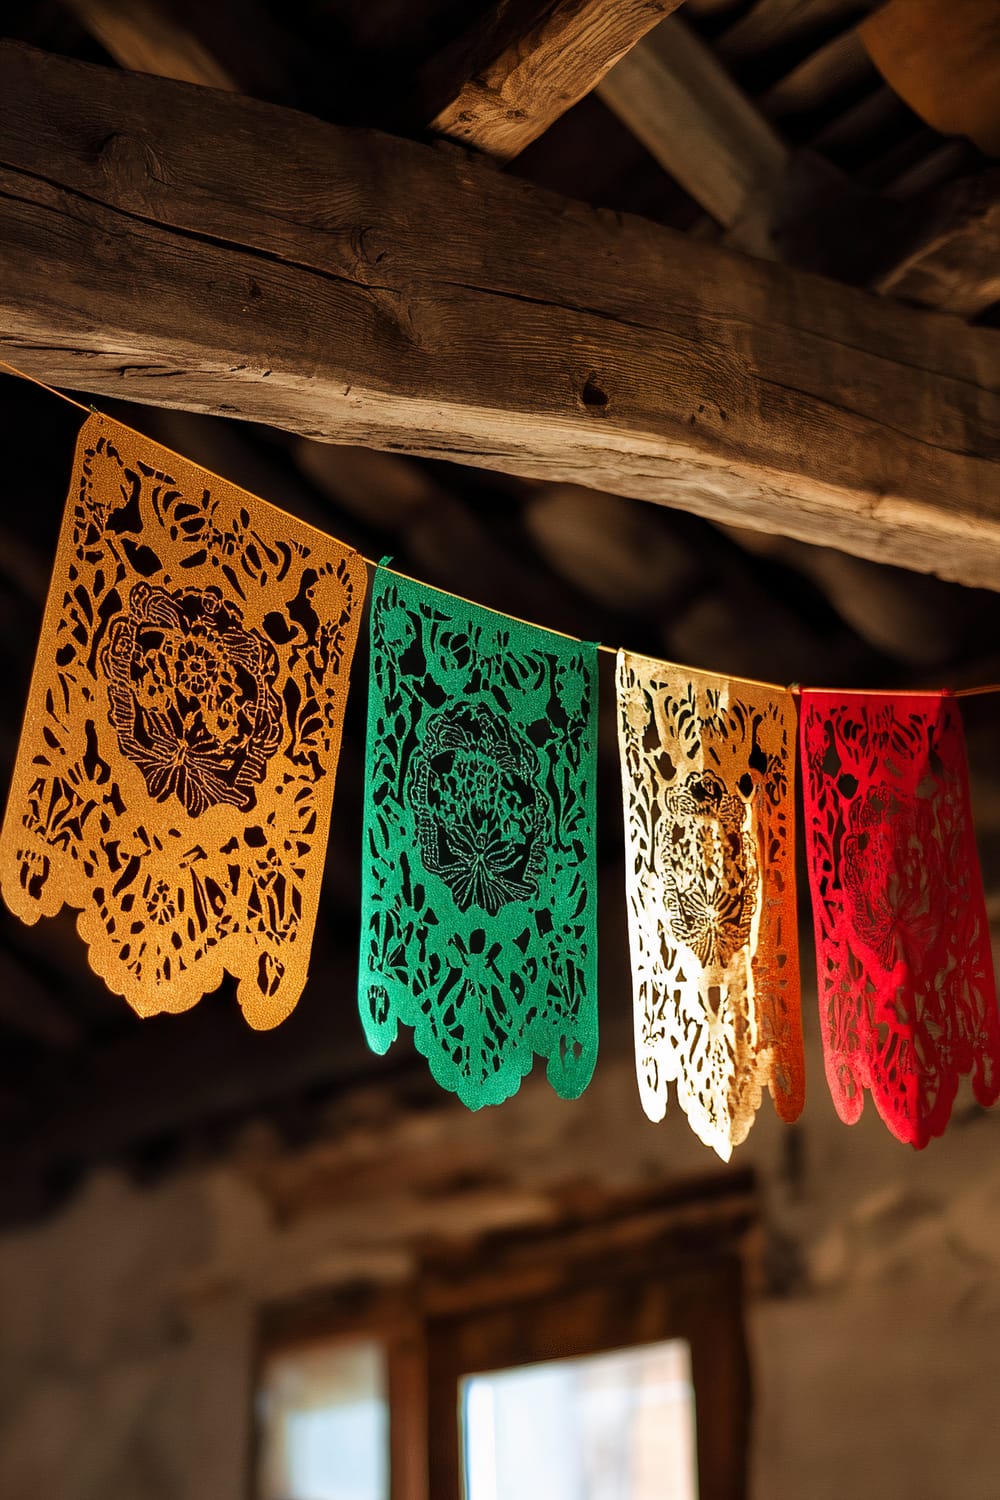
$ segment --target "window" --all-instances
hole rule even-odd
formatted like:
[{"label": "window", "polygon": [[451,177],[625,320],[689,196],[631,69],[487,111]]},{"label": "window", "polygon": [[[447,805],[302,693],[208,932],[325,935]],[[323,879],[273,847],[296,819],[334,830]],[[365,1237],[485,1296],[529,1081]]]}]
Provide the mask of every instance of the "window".
[{"label": "window", "polygon": [[261,1324],[255,1399],[255,1438],[249,1500],[426,1500],[426,1414],[423,1399],[425,1359],[423,1326],[413,1313],[413,1288],[388,1292],[364,1285],[265,1310]]},{"label": "window", "polygon": [[498,1237],[477,1246],[474,1255],[442,1253],[427,1260],[417,1284],[390,1293],[365,1289],[274,1313],[265,1321],[258,1387],[257,1438],[253,1500],[533,1500],[740,1500],[745,1493],[749,1382],[742,1318],[742,1240],[753,1217],[752,1198],[726,1178],[706,1199],[706,1190],[608,1208],[543,1235]]},{"label": "window", "polygon": [[462,1383],[462,1424],[466,1500],[520,1500],[534,1492],[558,1500],[697,1500],[694,1406],[689,1347],[683,1339],[567,1361],[553,1361],[468,1377]]},{"label": "window", "polygon": [[385,1348],[373,1339],[357,1338],[345,1341],[333,1340],[273,1354],[264,1362],[258,1396],[259,1449],[257,1500],[389,1500],[389,1416]]}]

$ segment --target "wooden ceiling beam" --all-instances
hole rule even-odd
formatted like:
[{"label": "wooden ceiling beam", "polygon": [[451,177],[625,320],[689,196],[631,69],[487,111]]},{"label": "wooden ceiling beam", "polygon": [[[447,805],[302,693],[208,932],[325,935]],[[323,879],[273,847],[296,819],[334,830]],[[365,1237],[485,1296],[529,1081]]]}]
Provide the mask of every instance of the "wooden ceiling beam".
[{"label": "wooden ceiling beam", "polygon": [[942,134],[966,136],[989,156],[1000,154],[1000,7],[983,0],[888,0],[858,26],[858,39],[885,80],[922,119]]},{"label": "wooden ceiling beam", "polygon": [[[753,253],[870,285],[887,295],[972,318],[996,300],[996,238],[989,195],[967,184],[946,191],[914,232],[896,233],[894,210],[873,196],[850,191],[844,178],[812,157],[792,151],[719,63],[714,51],[728,56],[729,31],[713,51],[676,17],[658,20],[673,5],[645,0],[619,8],[526,0],[499,6],[493,26],[479,29],[444,58],[443,75],[480,68],[438,112],[431,129],[503,160],[515,154],[568,107],[548,74],[559,67],[574,80],[565,97],[573,104],[610,68],[598,91],[665,169],[728,231],[727,242]],[[230,91],[242,88],[236,77],[165,0],[66,0],[89,31],[127,69]],[[899,259],[869,278],[864,242],[858,244],[857,219],[874,215],[884,221],[878,244],[900,243]],[[773,15],[759,5],[731,31],[739,39],[755,25],[800,20],[791,0],[774,0]],[[836,4],[807,18],[819,24],[841,13]],[[538,108],[527,107],[533,91]]]},{"label": "wooden ceiling beam", "polygon": [[915,204],[914,231],[891,265],[873,280],[872,286],[882,294],[923,306],[950,312],[969,319],[978,317],[994,304],[1000,304],[1000,169],[991,169],[977,176],[954,181],[932,197],[926,196]]},{"label": "wooden ceiling beam", "polygon": [[727,64],[739,68],[751,66],[775,51],[795,48],[801,53],[810,44],[850,25],[862,18],[879,0],[755,0],[754,4],[721,32],[713,45]]},{"label": "wooden ceiling beam", "polygon": [[213,0],[209,6],[198,0],[63,0],[87,30],[124,69],[286,103],[292,86],[294,43],[270,14],[262,0]]},{"label": "wooden ceiling beam", "polygon": [[435,60],[423,83],[423,107],[431,132],[504,162],[511,160],[591,90],[629,49],[679,4],[681,0],[509,0],[498,5],[492,25],[480,25]]},{"label": "wooden ceiling beam", "polygon": [[0,339],[12,361],[50,383],[265,422],[313,437],[449,459],[542,479],[573,481],[994,588],[1000,586],[1000,384],[996,335],[740,256],[639,220],[589,209],[480,166],[465,154],[331,126],[249,99],[66,61],[7,44],[0,49]]}]

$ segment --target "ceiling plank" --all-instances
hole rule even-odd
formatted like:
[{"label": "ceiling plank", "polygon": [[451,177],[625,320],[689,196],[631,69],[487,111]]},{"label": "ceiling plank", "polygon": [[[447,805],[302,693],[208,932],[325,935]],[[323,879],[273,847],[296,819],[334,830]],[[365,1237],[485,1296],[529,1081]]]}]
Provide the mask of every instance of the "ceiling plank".
[{"label": "ceiling plank", "polygon": [[836,109],[847,107],[867,89],[878,86],[879,76],[854,29],[838,34],[809,54],[758,97],[759,108],[768,118],[778,121],[820,117]]},{"label": "ceiling plank", "polygon": [[511,160],[591,90],[614,64],[665,16],[675,9],[681,0],[510,0],[499,6],[493,28],[479,28],[436,61],[424,89],[431,132],[505,162]]},{"label": "ceiling plank", "polygon": [[[268,10],[264,0],[213,0],[209,6],[199,0],[63,0],[85,28],[124,69],[290,104],[304,62],[297,44]],[[329,68],[324,75],[325,89],[331,88]]]},{"label": "ceiling plank", "polygon": [[899,209],[857,185],[814,152],[791,149],[728,72],[714,51],[678,15],[667,19],[615,67],[598,87],[599,94],[660,164],[725,229],[725,243],[748,253],[862,285],[869,280],[874,249],[881,258],[890,243]]},{"label": "ceiling plank", "polygon": [[[914,232],[897,233],[892,209],[870,195],[851,194],[845,179],[806,153],[792,153],[754,104],[732,80],[713,52],[677,17],[669,17],[615,64],[598,88],[605,101],[670,174],[728,231],[727,243],[753,253],[858,282],[905,301],[973,317],[997,300],[997,236],[991,211],[993,193],[976,182],[948,188],[939,202],[929,204]],[[231,91],[239,88],[236,79],[163,0],[66,0],[79,18],[124,68]],[[502,6],[485,46],[500,50],[500,73],[520,52],[550,104],[556,97],[544,84],[545,57],[558,58],[561,38],[575,47],[573,58],[585,71],[607,37],[608,8],[604,6],[600,24],[579,7]],[[869,277],[865,245],[854,232],[859,214],[884,220],[878,246],[899,244],[898,258]],[[453,100],[432,127],[446,135],[454,132]],[[614,27],[635,29],[635,18],[611,12]],[[747,26],[764,18],[759,4],[745,20]],[[657,15],[644,0],[634,14]],[[484,137],[480,148],[497,156]],[[828,19],[819,10],[809,21]]]},{"label": "ceiling plank", "polygon": [[879,0],[758,0],[732,24],[724,28],[714,44],[719,54],[729,65],[744,68],[767,56],[771,51],[795,48],[801,52],[816,39],[846,28],[864,16]]},{"label": "ceiling plank", "polygon": [[460,153],[331,126],[253,100],[66,61],[5,44],[0,50],[0,336],[10,359],[46,381],[163,404],[254,419],[327,440],[434,456],[544,479],[573,481],[990,587],[1000,587],[1000,384],[995,333],[904,307],[536,190]]}]

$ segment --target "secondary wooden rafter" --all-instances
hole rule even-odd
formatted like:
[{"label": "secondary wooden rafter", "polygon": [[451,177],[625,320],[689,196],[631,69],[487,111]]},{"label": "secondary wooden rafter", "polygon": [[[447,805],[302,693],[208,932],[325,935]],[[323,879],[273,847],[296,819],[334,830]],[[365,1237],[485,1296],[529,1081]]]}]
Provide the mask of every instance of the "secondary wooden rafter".
[{"label": "secondary wooden rafter", "polygon": [[721,226],[727,246],[856,284],[867,281],[875,252],[881,268],[891,256],[900,209],[857,185],[814,152],[791,148],[752,100],[733,79],[712,48],[678,15],[668,18],[618,63],[597,88],[600,96],[665,169]]},{"label": "secondary wooden rafter", "polygon": [[237,90],[237,82],[230,71],[189,28],[178,21],[160,0],[64,0],[67,5],[100,43],[122,66],[133,70],[226,90]]},{"label": "secondary wooden rafter", "polygon": [[971,319],[1000,303],[1000,170],[993,168],[975,177],[959,179],[915,206],[915,225],[904,244],[900,245],[893,264],[873,278],[872,285],[883,294],[922,306],[938,308]]},{"label": "secondary wooden rafter", "polygon": [[267,10],[265,0],[214,0],[207,6],[195,0],[62,0],[106,51],[124,68],[285,103],[294,75],[296,44]]},{"label": "secondary wooden rafter", "polygon": [[[682,0],[502,0],[492,15],[461,36],[427,67],[411,105],[412,123],[503,161],[510,160],[596,85],[612,66]],[[163,0],[65,0],[91,32],[124,68],[232,91],[239,85],[230,69]]]},{"label": "secondary wooden rafter", "polygon": [[660,163],[719,224],[737,233],[751,203],[762,194],[770,197],[790,166],[792,151],[723,68],[710,49],[679,17],[675,15],[661,24],[611,70],[597,88],[600,95]]},{"label": "secondary wooden rafter", "polygon": [[915,205],[899,204],[862,189],[813,153],[792,151],[753,101],[736,84],[717,55],[678,15],[666,20],[629,53],[597,87],[600,95],[666,170],[726,230],[726,243],[752,253],[825,273],[904,300],[971,318],[1000,297],[997,251],[1000,202],[997,174],[955,183]]},{"label": "secondary wooden rafter", "polygon": [[482,24],[436,60],[424,82],[424,108],[432,133],[476,149],[500,161],[510,161],[599,83],[604,76],[646,33],[680,4],[682,0],[509,0],[498,6],[492,26]]},{"label": "secondary wooden rafter", "polygon": [[1000,7],[983,0],[888,0],[857,28],[860,41],[887,82],[925,121],[944,134],[966,136],[988,155],[1000,155]]},{"label": "secondary wooden rafter", "polygon": [[9,357],[45,380],[152,402],[255,419],[317,437],[457,460],[535,477],[575,481],[992,587],[1000,585],[1000,388],[995,335],[731,253],[641,221],[593,210],[504,177],[462,153],[329,126],[249,99],[56,59],[10,45],[0,48],[0,329]]}]

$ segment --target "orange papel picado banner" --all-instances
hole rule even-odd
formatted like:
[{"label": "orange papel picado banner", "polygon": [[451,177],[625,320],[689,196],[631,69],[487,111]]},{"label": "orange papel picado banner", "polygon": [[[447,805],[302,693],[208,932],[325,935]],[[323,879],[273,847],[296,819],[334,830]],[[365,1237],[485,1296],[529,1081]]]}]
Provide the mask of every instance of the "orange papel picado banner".
[{"label": "orange papel picado banner", "polygon": [[293,1008],[305,983],[323,866],[349,677],[366,582],[364,561],[344,546],[100,414],[86,420],[80,435],[0,846],[0,882],[7,905],[27,923],[71,905],[95,970],[141,1014],[184,1010],[219,985],[226,969],[238,979],[239,1001],[252,1027],[273,1027]]}]

